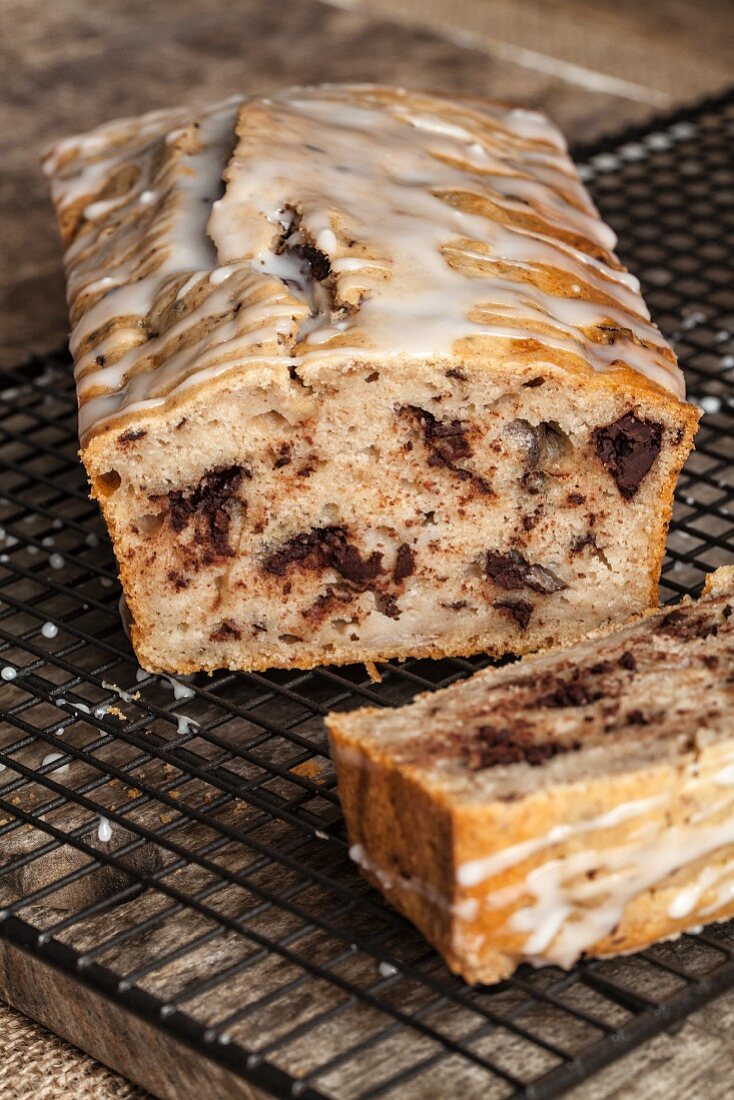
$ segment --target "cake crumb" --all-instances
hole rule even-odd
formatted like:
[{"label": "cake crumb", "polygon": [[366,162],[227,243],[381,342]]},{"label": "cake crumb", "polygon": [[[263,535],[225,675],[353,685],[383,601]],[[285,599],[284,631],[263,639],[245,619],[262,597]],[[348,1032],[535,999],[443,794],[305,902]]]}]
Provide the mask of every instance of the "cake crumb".
[{"label": "cake crumb", "polygon": [[301,777],[312,779],[318,778],[321,774],[322,768],[318,761],[314,759],[309,759],[291,768],[290,772]]}]

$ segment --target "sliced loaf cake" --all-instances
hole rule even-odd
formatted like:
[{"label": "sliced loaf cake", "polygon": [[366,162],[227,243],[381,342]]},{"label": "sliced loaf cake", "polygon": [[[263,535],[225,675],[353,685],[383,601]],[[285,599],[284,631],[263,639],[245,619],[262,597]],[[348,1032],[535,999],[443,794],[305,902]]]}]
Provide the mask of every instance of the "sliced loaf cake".
[{"label": "sliced loaf cake", "polygon": [[366,710],[329,716],[328,724],[353,857],[367,877],[439,948],[450,968],[470,981],[494,982],[510,974],[521,961],[569,966],[583,954],[601,956],[630,952],[705,922],[722,920],[734,914],[734,567],[726,567],[709,576],[702,599],[653,613],[631,626],[593,638],[568,649],[528,658],[502,669],[491,669],[397,710]]}]

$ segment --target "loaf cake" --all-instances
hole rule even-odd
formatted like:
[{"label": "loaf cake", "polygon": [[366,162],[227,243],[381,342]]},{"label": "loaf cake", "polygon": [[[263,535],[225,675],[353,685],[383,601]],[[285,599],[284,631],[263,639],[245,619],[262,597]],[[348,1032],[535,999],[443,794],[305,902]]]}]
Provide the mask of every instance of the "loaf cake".
[{"label": "loaf cake", "polygon": [[605,956],[628,953],[696,926],[734,916],[734,567],[725,567],[710,576],[702,599],[652,613],[637,623],[587,640],[563,651],[528,657],[512,665],[490,670],[396,710],[367,710],[329,716],[331,746],[354,859],[367,877],[440,951],[450,968],[471,982],[493,983],[509,975],[522,961],[568,967],[582,955]]},{"label": "loaf cake", "polygon": [[675,480],[690,449],[697,421],[672,350],[650,320],[638,285],[614,255],[615,235],[600,219],[567,154],[560,132],[540,113],[487,102],[360,85],[292,89],[269,98],[238,98],[203,109],[163,110],[57,143],[44,160],[64,242],[83,460],[112,536],[139,660],[150,671],[311,666],[417,655],[523,652],[569,640],[654,605]]}]

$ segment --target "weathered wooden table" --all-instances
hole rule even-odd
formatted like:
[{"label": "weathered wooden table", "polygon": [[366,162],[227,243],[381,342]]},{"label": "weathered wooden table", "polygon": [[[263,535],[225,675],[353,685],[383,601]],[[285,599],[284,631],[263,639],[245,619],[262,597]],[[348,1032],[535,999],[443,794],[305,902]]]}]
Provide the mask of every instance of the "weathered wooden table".
[{"label": "weathered wooden table", "polygon": [[[107,4],[85,0],[0,0],[4,36],[0,48],[5,78],[0,89],[0,209],[5,261],[0,272],[0,366],[61,344],[67,332],[59,249],[52,215],[37,168],[38,155],[48,141],[116,116],[189,100],[215,98],[239,90],[271,90],[286,83],[331,80],[379,80],[515,99],[546,108],[574,142],[596,137],[723,86],[731,76],[732,19],[719,0],[663,0],[644,6],[619,0],[612,8],[601,0],[337,0],[239,0],[161,0],[153,6],[136,0]],[[662,1035],[577,1090],[578,1100],[601,1100],[617,1096],[697,1098],[734,1093],[733,993],[693,1015],[675,1035]],[[0,1005],[0,1094],[4,1097],[144,1097],[142,1092],[12,1010]],[[14,994],[24,987],[9,954],[0,954],[0,986],[9,998],[30,1008],[31,997]],[[63,1034],[75,1034],[68,1020],[51,1021]]]}]

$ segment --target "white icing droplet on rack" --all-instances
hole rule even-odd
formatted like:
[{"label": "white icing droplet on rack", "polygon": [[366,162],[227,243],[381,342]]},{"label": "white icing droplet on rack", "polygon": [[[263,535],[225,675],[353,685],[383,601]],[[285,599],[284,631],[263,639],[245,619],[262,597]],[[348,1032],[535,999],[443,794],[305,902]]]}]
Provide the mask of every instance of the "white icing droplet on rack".
[{"label": "white icing droplet on rack", "polygon": [[9,555],[8,555],[4,553],[0,555],[0,563],[1,563],[5,564],[9,562]]},{"label": "white icing droplet on rack", "polygon": [[113,692],[120,697],[123,701],[130,702],[134,702],[133,696],[128,692],[121,688],[117,685],[103,680],[101,686],[105,689]]},{"label": "white icing droplet on rack", "polygon": [[89,532],[85,537],[85,542],[88,547],[94,548],[98,546],[100,541],[98,535],[93,532]]},{"label": "white icing droplet on rack", "polygon": [[54,552],[49,557],[49,563],[51,567],[56,570],[60,570],[64,567],[65,563],[63,556],[59,552]]},{"label": "white icing droplet on rack", "polygon": [[84,714],[91,714],[92,712],[90,706],[84,703],[70,700],[62,700],[68,705],[78,712]]},{"label": "white icing droplet on rack", "polygon": [[17,669],[8,665],[3,667],[0,671],[0,676],[3,680],[8,681],[14,680],[17,677],[18,673]]},{"label": "white icing droplet on rack", "polygon": [[192,733],[194,730],[199,728],[199,724],[194,720],[183,715],[176,715],[177,723],[177,734],[180,736],[185,736]]},{"label": "white icing droplet on rack", "polygon": [[112,829],[109,820],[100,814],[97,833],[98,839],[101,843],[108,843],[112,837]]},{"label": "white icing droplet on rack", "polygon": [[57,530],[63,529],[63,521],[59,518],[55,518],[52,523],[52,527]]},{"label": "white icing droplet on rack", "polygon": [[112,579],[102,576],[100,580],[101,587],[108,588],[112,587],[114,583]]},{"label": "white icing droplet on rack", "polygon": [[665,150],[671,147],[672,143],[671,137],[668,133],[658,132],[654,132],[646,136],[645,141],[650,148],[657,150]]},{"label": "white icing droplet on rack", "polygon": [[699,310],[694,310],[686,314],[681,324],[681,331],[690,331],[705,323],[707,319],[707,315],[703,312]]},{"label": "white icing droplet on rack", "polygon": [[[55,761],[63,758],[63,753],[53,753],[53,752],[43,757],[41,762],[42,766],[52,763]],[[51,770],[54,772],[59,774],[68,773],[69,769],[69,765],[68,763]]]},{"label": "white icing droplet on rack", "polygon": [[177,701],[189,700],[195,696],[195,691],[186,684],[181,683],[172,677],[167,675],[163,678],[168,681],[173,691],[174,697]]},{"label": "white icing droplet on rack", "polygon": [[52,548],[55,544],[55,540],[53,536],[45,536],[41,541],[41,546],[45,548]]},{"label": "white icing droplet on rack", "polygon": [[705,413],[714,414],[720,412],[722,407],[722,401],[720,397],[712,395],[708,395],[699,399],[698,403]]},{"label": "white icing droplet on rack", "polygon": [[671,126],[669,130],[670,135],[679,140],[689,139],[695,136],[698,131],[698,125],[689,121],[681,121]]},{"label": "white icing droplet on rack", "polygon": [[135,676],[136,682],[140,683],[148,679],[152,678],[151,674],[142,668],[138,667],[136,670]]},{"label": "white icing droplet on rack", "polygon": [[389,978],[394,976],[399,973],[398,967],[386,961],[380,961],[378,968],[380,975],[384,978]]},{"label": "white icing droplet on rack", "polygon": [[47,639],[54,639],[58,634],[58,626],[52,622],[48,621],[42,624],[41,631],[42,636]]}]

